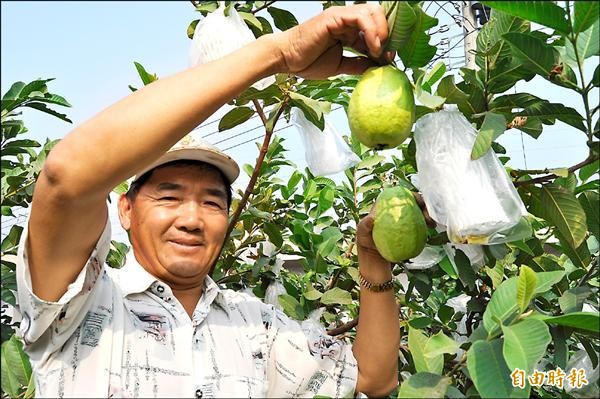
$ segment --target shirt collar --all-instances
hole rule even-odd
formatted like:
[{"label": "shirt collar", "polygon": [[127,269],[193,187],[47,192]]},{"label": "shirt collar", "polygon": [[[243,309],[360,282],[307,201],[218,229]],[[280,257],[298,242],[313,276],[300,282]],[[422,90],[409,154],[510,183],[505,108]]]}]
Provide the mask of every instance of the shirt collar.
[{"label": "shirt collar", "polygon": [[[136,293],[141,293],[148,290],[156,294],[156,290],[157,286],[162,285],[167,286],[166,288],[170,293],[170,289],[166,284],[159,280],[148,272],[139,264],[134,255],[131,249],[126,256],[126,260],[124,266],[119,270],[120,278],[120,284],[123,297]],[[231,317],[231,310],[229,304],[223,291],[218,285],[210,276],[205,276],[203,294],[200,299],[196,309],[200,309],[201,305],[210,307],[213,303],[224,310]]]}]

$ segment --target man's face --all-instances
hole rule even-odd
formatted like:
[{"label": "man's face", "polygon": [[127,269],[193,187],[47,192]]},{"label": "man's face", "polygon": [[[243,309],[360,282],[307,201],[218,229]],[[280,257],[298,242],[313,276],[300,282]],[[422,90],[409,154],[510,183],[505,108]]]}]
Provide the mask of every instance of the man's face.
[{"label": "man's face", "polygon": [[119,207],[122,226],[129,232],[135,256],[139,263],[150,273],[175,289],[184,289],[200,285],[219,254],[228,226],[228,212],[226,188],[219,172],[211,168],[192,165],[180,166],[175,165],[156,169],[140,189],[135,199],[131,202],[124,196],[120,197]]}]

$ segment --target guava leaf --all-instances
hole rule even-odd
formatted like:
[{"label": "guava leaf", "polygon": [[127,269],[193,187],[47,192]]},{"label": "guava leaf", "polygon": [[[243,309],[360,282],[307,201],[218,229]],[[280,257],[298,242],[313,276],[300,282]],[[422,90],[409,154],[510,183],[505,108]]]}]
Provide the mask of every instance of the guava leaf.
[{"label": "guava leaf", "polygon": [[395,48],[403,63],[406,67],[415,68],[424,66],[434,57],[438,48],[429,44],[430,36],[425,32],[429,29],[437,25],[438,20],[428,15],[422,10],[420,6],[414,6],[413,9],[415,16],[415,22],[409,37],[403,41],[403,45],[399,48]]},{"label": "guava leaf", "polygon": [[506,120],[503,115],[490,112],[486,112],[485,118],[474,142],[471,154],[471,159],[474,160],[478,159],[485,155],[491,147],[493,141],[499,137],[506,130]]}]

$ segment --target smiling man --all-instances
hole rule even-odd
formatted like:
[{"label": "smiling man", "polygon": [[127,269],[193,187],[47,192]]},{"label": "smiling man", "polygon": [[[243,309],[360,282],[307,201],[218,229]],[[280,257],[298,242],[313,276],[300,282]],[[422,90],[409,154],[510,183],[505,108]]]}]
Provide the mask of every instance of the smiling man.
[{"label": "smiling man", "polygon": [[[333,7],[310,20],[284,32],[266,35],[226,57],[159,80],[138,90],[73,130],[51,151],[36,184],[30,217],[20,248],[18,263],[19,304],[23,319],[19,328],[34,367],[37,397],[274,397],[351,396],[356,390],[374,396],[384,396],[397,385],[397,361],[399,338],[398,311],[391,285],[391,267],[376,250],[371,236],[373,219],[369,215],[358,224],[356,240],[361,278],[360,316],[356,340],[352,346],[318,333],[250,295],[220,288],[208,275],[226,239],[232,183],[239,174],[239,166],[219,149],[185,135],[253,83],[275,73],[291,73],[310,78],[321,78],[342,73],[360,74],[373,63],[366,58],[343,58],[343,45],[380,57],[387,34],[386,18],[378,5],[356,5],[347,7]],[[114,186],[134,175],[129,192],[118,199],[120,223],[129,232],[132,248],[122,269],[110,269],[104,265],[111,241],[106,198]]]}]

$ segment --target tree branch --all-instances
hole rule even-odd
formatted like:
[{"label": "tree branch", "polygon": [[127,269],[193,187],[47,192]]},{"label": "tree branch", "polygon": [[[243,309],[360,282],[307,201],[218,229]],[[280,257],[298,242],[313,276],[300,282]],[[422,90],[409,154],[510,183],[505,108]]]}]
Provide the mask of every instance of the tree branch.
[{"label": "tree branch", "polygon": [[[555,174],[548,174],[550,175],[543,176],[536,178],[528,180],[520,181],[513,182],[515,187],[545,182],[553,179],[559,177]],[[569,174],[579,169],[600,159],[600,156],[590,156],[583,161],[579,163],[568,168]]]},{"label": "tree branch", "polygon": [[344,333],[350,330],[355,327],[358,323],[358,317],[357,317],[352,320],[336,328],[331,329],[327,330],[327,334],[331,336],[336,336]]},{"label": "tree branch", "polygon": [[264,9],[270,6],[276,2],[276,0],[274,1],[266,1],[264,5],[260,7],[257,8],[250,13],[255,14]]},{"label": "tree branch", "polygon": [[266,132],[260,152],[254,169],[252,175],[241,200],[238,205],[234,214],[230,221],[225,240],[226,241],[238,220],[247,203],[250,196],[253,191],[265,157],[268,149],[275,124],[285,107],[285,102],[277,111],[277,113],[274,117],[274,122],[272,127],[268,128],[266,127],[267,121],[264,115],[262,108],[256,100],[254,103],[257,108],[257,111],[261,117],[266,128]]}]

